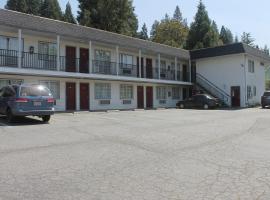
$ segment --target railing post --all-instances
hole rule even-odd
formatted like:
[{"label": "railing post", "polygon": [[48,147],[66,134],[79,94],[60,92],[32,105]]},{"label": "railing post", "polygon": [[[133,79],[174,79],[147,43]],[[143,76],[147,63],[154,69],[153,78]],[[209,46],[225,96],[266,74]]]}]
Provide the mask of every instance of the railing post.
[{"label": "railing post", "polygon": [[177,57],[175,57],[175,81],[177,81],[177,65],[178,67],[177,62]]},{"label": "railing post", "polygon": [[92,67],[92,41],[89,41],[89,73],[92,73],[93,72]]},{"label": "railing post", "polygon": [[61,36],[57,35],[57,71],[60,71],[60,37]]},{"label": "railing post", "polygon": [[116,73],[118,77],[119,74],[119,46],[116,46]]},{"label": "railing post", "polygon": [[142,78],[141,74],[142,75],[141,67],[142,69],[141,63],[142,53],[140,49],[139,52],[139,77]]},{"label": "railing post", "polygon": [[76,49],[76,64],[75,62],[76,66],[76,72],[79,73],[80,71],[80,47],[77,46]]},{"label": "railing post", "polygon": [[23,67],[21,66],[22,62],[22,31],[20,28],[18,31],[18,68],[19,68]]},{"label": "railing post", "polygon": [[191,59],[189,59],[189,82],[191,82],[191,77],[192,79],[191,74],[191,70],[192,72],[191,67]]},{"label": "railing post", "polygon": [[162,55],[158,54],[158,79],[160,79],[161,65],[161,56]]}]

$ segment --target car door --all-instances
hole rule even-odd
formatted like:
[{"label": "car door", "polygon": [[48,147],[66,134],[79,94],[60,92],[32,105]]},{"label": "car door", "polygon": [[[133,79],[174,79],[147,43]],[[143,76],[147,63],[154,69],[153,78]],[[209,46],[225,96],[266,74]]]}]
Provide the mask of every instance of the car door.
[{"label": "car door", "polygon": [[193,107],[197,108],[200,107],[200,96],[194,96],[193,99]]}]

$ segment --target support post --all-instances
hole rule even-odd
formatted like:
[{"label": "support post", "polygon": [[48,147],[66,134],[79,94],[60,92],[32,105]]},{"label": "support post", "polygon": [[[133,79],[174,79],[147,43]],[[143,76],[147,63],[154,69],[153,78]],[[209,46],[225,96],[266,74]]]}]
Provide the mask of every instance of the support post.
[{"label": "support post", "polygon": [[92,41],[89,41],[89,73],[93,73],[92,62]]},{"label": "support post", "polygon": [[76,83],[76,110],[79,111],[80,111],[80,83],[78,80]]},{"label": "support post", "polygon": [[21,68],[22,60],[22,31],[20,28],[18,31],[18,68]]},{"label": "support post", "polygon": [[116,46],[116,73],[118,77],[119,74],[119,46]]},{"label": "support post", "polygon": [[57,71],[60,71],[60,37],[61,36],[57,35]]},{"label": "support post", "polygon": [[191,60],[189,58],[189,82],[191,82],[191,77],[192,79],[191,74],[191,70],[192,72],[191,67]]},{"label": "support post", "polygon": [[162,55],[158,54],[158,79],[160,79],[161,65],[161,56]]},{"label": "support post", "polygon": [[175,81],[177,81],[177,71],[178,73],[177,68],[178,67],[177,63],[178,65],[177,61],[177,57],[175,57]]},{"label": "support post", "polygon": [[78,46],[76,46],[76,72],[79,73],[80,71],[80,47]]},{"label": "support post", "polygon": [[143,63],[141,63],[142,53],[140,49],[139,52],[139,77],[142,78],[142,75],[141,77],[142,73],[141,68],[142,68],[141,64]]}]

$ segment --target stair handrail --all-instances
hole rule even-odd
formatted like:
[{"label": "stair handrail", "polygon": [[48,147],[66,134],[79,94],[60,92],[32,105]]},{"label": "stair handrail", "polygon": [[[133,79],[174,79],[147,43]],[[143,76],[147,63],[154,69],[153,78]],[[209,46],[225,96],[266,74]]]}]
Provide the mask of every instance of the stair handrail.
[{"label": "stair handrail", "polygon": [[225,91],[221,89],[213,83],[203,76],[201,74],[197,73],[196,72],[196,76],[202,79],[208,83],[210,85],[216,89],[219,90],[220,93],[224,93],[222,94],[224,95],[228,98],[232,97],[231,96],[225,92]]}]

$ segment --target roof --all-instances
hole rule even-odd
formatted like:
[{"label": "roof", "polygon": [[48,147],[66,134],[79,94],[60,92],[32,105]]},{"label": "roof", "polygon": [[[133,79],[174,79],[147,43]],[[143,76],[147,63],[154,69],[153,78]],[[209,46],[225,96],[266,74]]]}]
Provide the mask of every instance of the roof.
[{"label": "roof", "polygon": [[131,37],[97,29],[69,23],[37,16],[27,14],[9,10],[4,9],[0,9],[0,25],[5,25],[11,27],[48,33],[56,34],[62,36],[71,37],[81,39],[86,41],[90,41],[102,42],[121,46],[134,48],[138,49],[147,50],[167,55],[176,56],[180,58],[184,58],[189,59],[190,57],[189,51],[183,49],[171,47],[166,45],[160,44]]},{"label": "roof", "polygon": [[255,48],[243,43],[236,43],[232,44],[210,48],[201,49],[195,50],[190,51],[191,59],[193,60],[205,58],[221,56],[228,55],[245,53],[251,55],[252,55],[266,61],[270,62],[270,56],[268,55],[264,52],[256,48]]}]

